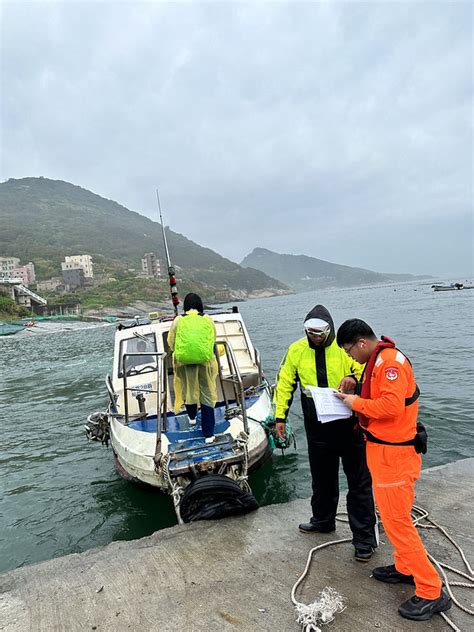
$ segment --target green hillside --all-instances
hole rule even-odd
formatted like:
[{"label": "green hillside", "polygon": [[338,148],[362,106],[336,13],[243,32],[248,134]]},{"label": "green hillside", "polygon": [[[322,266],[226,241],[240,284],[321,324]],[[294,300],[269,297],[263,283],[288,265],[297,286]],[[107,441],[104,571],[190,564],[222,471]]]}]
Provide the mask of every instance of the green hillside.
[{"label": "green hillside", "polygon": [[284,283],[291,285],[296,291],[302,291],[327,287],[356,286],[375,283],[384,283],[392,281],[405,281],[429,277],[418,277],[408,274],[386,274],[358,268],[331,263],[323,260],[303,255],[280,254],[263,248],[256,248],[244,258],[240,265],[254,267],[279,280]]},{"label": "green hillside", "polygon": [[[93,257],[96,272],[113,271],[117,267],[141,269],[141,258],[145,252],[155,252],[161,260],[165,262],[161,225],[115,202],[101,197],[85,189],[66,182],[40,178],[9,179],[0,185],[0,256],[19,256],[22,262],[34,261],[39,280],[60,275],[61,269],[60,264],[65,255],[89,254]],[[207,248],[202,247],[180,234],[167,229],[167,236],[173,263],[181,269],[178,276],[214,287],[226,286],[236,290],[256,291],[266,289],[285,289],[285,285],[260,271],[245,269]]]}]

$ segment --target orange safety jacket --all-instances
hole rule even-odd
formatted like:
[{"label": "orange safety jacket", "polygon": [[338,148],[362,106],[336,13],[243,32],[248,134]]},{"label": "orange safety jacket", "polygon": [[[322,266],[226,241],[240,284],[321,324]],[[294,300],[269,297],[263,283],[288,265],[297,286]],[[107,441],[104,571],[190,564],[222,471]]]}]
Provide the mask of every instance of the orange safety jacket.
[{"label": "orange safety jacket", "polygon": [[[413,440],[417,430],[418,400],[419,392],[410,362],[402,352],[395,348],[395,343],[386,337],[382,337],[382,341],[375,349],[368,363],[362,379],[362,395],[356,397],[353,403],[353,410],[360,414],[360,422],[362,427],[368,430],[370,434],[379,439],[391,443],[397,443]],[[367,385],[366,380],[371,380]]]}]

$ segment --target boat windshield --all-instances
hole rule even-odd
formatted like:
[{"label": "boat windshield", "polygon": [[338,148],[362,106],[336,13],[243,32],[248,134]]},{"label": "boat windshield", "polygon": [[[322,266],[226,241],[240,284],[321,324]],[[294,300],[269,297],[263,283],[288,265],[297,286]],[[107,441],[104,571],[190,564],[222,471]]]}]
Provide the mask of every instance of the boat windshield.
[{"label": "boat windshield", "polygon": [[124,339],[120,342],[120,354],[119,377],[123,377],[123,355],[131,353],[144,354],[142,355],[131,355],[126,358],[126,369],[127,375],[132,375],[141,373],[145,373],[156,370],[156,356],[146,355],[150,352],[157,352],[155,334],[146,334],[138,336],[134,336],[130,338]]}]

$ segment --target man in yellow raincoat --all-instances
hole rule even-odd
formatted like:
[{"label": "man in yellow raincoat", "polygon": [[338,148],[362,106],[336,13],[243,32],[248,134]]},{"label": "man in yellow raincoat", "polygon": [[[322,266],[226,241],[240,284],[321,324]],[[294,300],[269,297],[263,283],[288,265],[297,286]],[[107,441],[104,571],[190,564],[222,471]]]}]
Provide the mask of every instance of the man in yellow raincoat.
[{"label": "man in yellow raincoat", "polygon": [[349,358],[336,342],[334,323],[329,311],[322,305],[316,305],[307,315],[304,322],[305,337],[291,344],[280,366],[274,395],[276,430],[281,439],[285,437],[285,425],[296,389],[300,387],[304,426],[306,432],[313,493],[311,499],[312,515],[309,522],[300,524],[298,529],[305,534],[321,532],[328,533],[335,530],[339,495],[339,470],[341,461],[348,484],[347,507],[349,523],[352,533],[356,561],[368,562],[378,544],[378,534],[370,474],[366,462],[366,448],[363,435],[348,410],[347,418],[324,423],[319,420],[308,386],[338,388],[345,392],[353,392],[363,369],[362,365]]},{"label": "man in yellow raincoat", "polygon": [[176,415],[184,403],[191,427],[196,424],[197,409],[200,403],[202,431],[207,443],[214,442],[215,415],[214,410],[217,400],[217,390],[216,381],[218,370],[214,352],[214,348],[216,335],[215,326],[211,318],[203,313],[203,304],[201,298],[196,294],[190,293],[184,298],[183,307],[184,314],[176,317],[171,326],[168,336],[168,345],[173,353],[174,383],[175,397],[174,409]]}]

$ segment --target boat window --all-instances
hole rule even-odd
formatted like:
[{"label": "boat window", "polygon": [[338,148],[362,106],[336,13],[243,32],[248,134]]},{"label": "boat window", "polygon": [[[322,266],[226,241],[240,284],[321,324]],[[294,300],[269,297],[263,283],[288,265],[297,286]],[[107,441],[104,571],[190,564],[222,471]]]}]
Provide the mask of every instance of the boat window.
[{"label": "boat window", "polygon": [[156,356],[150,356],[145,354],[157,351],[155,334],[144,334],[146,335],[135,336],[122,340],[120,344],[120,354],[119,377],[123,377],[123,355],[130,353],[144,354],[142,355],[128,356],[126,360],[126,367],[127,375],[131,375],[145,373],[156,370]]}]

